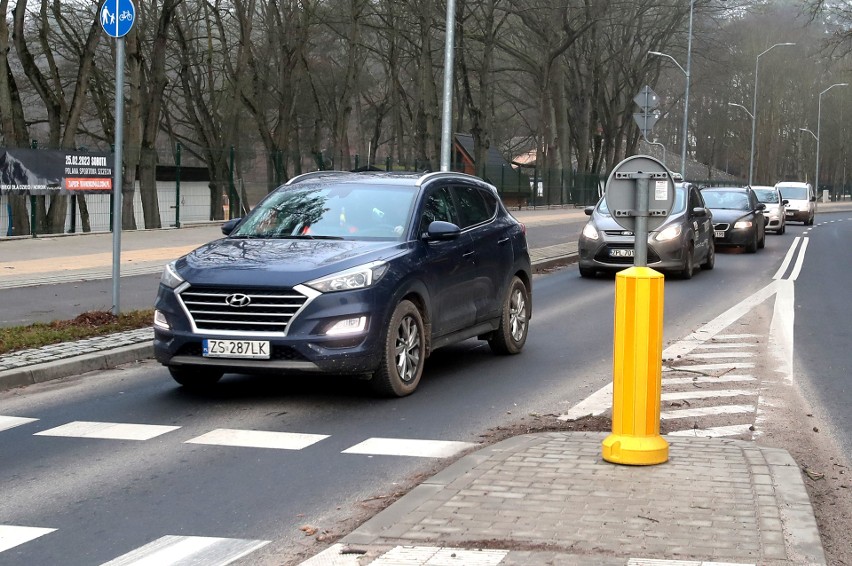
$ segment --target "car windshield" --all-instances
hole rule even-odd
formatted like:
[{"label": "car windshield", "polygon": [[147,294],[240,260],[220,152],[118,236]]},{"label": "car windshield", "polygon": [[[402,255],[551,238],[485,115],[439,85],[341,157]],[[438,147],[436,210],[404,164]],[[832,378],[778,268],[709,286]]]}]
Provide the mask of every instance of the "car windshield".
[{"label": "car windshield", "polygon": [[[670,215],[674,215],[683,211],[685,208],[686,197],[685,199],[686,191],[682,185],[676,185],[675,190],[675,200]],[[607,206],[605,198],[603,198],[599,201],[598,210],[601,214],[609,215],[610,213]]]},{"label": "car windshield", "polygon": [[780,186],[779,189],[783,198],[791,200],[808,200],[808,194],[807,187],[799,186]]},{"label": "car windshield", "polygon": [[778,193],[773,189],[753,189],[759,201],[763,203],[779,203]]},{"label": "car windshield", "polygon": [[317,184],[286,186],[272,193],[257,205],[231,234],[231,237],[242,238],[369,239],[401,239],[407,230],[410,220],[411,211],[417,189],[413,187],[338,183],[340,184]]},{"label": "car windshield", "polygon": [[705,191],[702,193],[707,207],[713,209],[750,210],[748,196],[746,193],[738,191],[715,191]]}]

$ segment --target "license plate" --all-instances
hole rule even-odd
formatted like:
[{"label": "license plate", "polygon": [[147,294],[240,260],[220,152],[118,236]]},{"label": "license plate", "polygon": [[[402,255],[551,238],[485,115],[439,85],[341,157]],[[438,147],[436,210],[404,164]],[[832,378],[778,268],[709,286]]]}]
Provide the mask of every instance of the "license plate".
[{"label": "license plate", "polygon": [[786,216],[793,216],[794,214],[794,212],[792,211],[786,211]]},{"label": "license plate", "polygon": [[719,230],[715,230],[714,232],[714,236],[717,238],[724,238],[725,236],[725,231]]},{"label": "license plate", "polygon": [[634,249],[611,249],[609,252],[610,257],[634,257]]},{"label": "license plate", "polygon": [[205,339],[203,342],[203,357],[263,359],[270,359],[270,345],[268,341],[232,340]]}]

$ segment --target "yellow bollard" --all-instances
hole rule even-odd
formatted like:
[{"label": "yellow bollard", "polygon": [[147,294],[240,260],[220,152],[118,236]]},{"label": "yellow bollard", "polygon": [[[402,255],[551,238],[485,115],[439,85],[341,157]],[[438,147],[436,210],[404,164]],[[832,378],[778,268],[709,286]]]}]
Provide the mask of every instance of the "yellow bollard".
[{"label": "yellow bollard", "polygon": [[652,465],[666,462],[668,458],[668,444],[660,434],[660,419],[664,286],[664,275],[648,267],[632,267],[616,274],[614,331],[612,433],[603,442],[603,458],[609,462],[632,465]]}]

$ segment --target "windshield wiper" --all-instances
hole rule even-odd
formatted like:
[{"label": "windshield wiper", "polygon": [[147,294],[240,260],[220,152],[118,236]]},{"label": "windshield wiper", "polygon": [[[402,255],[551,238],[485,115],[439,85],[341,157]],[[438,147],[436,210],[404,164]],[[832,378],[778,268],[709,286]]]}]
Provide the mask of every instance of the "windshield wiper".
[{"label": "windshield wiper", "polygon": [[278,239],[305,239],[312,240],[316,239],[329,240],[342,240],[345,238],[338,236],[317,235],[307,234],[296,234],[288,235],[284,234],[282,235],[273,236],[273,238]]}]

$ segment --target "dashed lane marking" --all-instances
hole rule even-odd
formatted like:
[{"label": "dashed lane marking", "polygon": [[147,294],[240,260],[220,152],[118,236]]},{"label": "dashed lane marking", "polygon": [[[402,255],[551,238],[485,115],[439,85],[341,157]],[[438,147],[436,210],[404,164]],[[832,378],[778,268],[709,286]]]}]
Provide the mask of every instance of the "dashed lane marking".
[{"label": "dashed lane marking", "polygon": [[100,422],[75,421],[64,425],[36,433],[34,435],[49,436],[107,439],[124,440],[148,440],[181,428],[176,426]]},{"label": "dashed lane marking", "polygon": [[20,417],[8,416],[4,416],[0,415],[0,431],[6,430],[32,422],[36,421],[39,419]]},{"label": "dashed lane marking", "polygon": [[672,401],[694,399],[699,399],[722,398],[744,396],[753,396],[758,395],[758,391],[738,390],[701,390],[697,391],[691,391],[667,393],[661,394],[661,401]]},{"label": "dashed lane marking", "polygon": [[351,454],[399,456],[442,458],[453,456],[463,451],[478,446],[474,443],[453,441],[424,440],[396,438],[370,438],[343,451],[342,453]]},{"label": "dashed lane marking", "polygon": [[217,429],[189,440],[185,443],[212,445],[294,450],[300,450],[312,445],[328,437],[327,435],[248,430],[226,429]]},{"label": "dashed lane marking", "polygon": [[719,415],[724,414],[736,414],[755,413],[756,407],[752,405],[724,405],[711,407],[684,409],[662,412],[660,414],[660,420],[668,420],[684,418],[690,418]]},{"label": "dashed lane marking", "polygon": [[167,535],[106,563],[101,566],[191,566],[195,565],[216,566],[223,566],[245,556],[269,543],[270,541],[209,537]]},{"label": "dashed lane marking", "polygon": [[29,527],[25,526],[7,525],[0,525],[0,552],[2,552],[40,537],[56,530],[52,528]]}]

